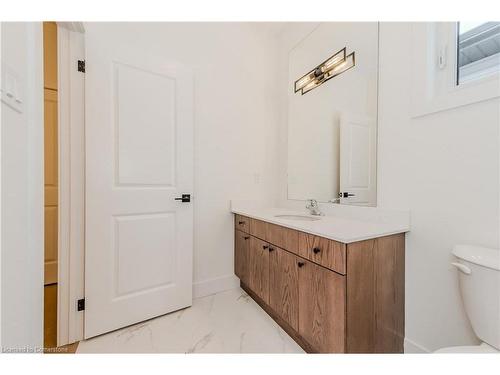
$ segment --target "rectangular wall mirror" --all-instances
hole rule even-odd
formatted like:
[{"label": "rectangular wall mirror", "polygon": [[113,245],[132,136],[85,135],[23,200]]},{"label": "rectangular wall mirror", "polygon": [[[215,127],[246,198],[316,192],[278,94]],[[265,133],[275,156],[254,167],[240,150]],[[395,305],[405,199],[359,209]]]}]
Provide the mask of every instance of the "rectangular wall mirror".
[{"label": "rectangular wall mirror", "polygon": [[[288,101],[288,199],[293,200],[315,199],[321,202],[332,201],[345,204],[376,206],[376,176],[378,69],[378,52],[379,26],[377,22],[357,23],[330,22],[320,24],[291,50],[289,55]],[[306,89],[298,90],[302,85]]]}]

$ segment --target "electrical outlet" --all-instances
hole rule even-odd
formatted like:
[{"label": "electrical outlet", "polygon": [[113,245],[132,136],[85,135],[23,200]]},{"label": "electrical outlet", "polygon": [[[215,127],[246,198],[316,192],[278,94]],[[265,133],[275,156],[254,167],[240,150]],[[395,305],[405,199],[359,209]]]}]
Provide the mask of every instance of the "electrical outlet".
[{"label": "electrical outlet", "polygon": [[256,184],[260,184],[260,182],[261,178],[260,173],[254,173],[254,183]]}]

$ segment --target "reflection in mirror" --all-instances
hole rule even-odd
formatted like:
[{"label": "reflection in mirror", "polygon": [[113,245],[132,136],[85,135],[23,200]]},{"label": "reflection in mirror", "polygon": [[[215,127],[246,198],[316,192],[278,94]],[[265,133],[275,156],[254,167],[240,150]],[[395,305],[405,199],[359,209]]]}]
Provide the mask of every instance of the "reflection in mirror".
[{"label": "reflection in mirror", "polygon": [[[301,200],[313,198],[324,203],[333,200],[345,204],[376,206],[376,150],[378,74],[378,23],[331,22],[321,24],[289,52],[288,105],[288,199]],[[347,54],[337,54],[344,49]]]}]

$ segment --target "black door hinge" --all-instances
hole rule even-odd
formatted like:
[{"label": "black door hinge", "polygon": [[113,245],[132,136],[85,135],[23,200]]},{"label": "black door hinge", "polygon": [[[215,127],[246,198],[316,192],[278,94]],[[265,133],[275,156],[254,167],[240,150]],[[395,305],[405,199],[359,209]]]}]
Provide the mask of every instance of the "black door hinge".
[{"label": "black door hinge", "polygon": [[85,299],[79,299],[77,302],[77,311],[81,311],[85,310]]},{"label": "black door hinge", "polygon": [[85,60],[78,60],[78,65],[77,63],[78,71],[81,72],[85,73]]}]

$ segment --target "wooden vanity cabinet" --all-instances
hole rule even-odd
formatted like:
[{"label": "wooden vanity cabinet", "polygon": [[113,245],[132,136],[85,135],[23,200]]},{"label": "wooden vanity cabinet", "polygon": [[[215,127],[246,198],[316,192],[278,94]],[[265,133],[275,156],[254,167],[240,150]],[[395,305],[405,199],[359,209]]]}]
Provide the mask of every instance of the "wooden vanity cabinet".
[{"label": "wooden vanity cabinet", "polygon": [[307,352],[331,353],[402,353],[404,338],[404,233],[397,234],[346,244],[262,221],[237,215],[235,226],[235,273],[240,279],[242,288]]}]

